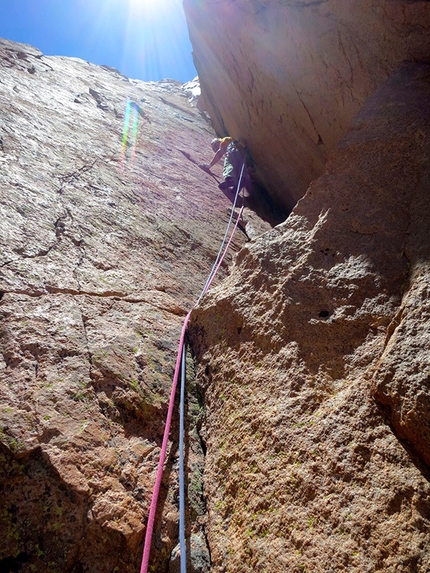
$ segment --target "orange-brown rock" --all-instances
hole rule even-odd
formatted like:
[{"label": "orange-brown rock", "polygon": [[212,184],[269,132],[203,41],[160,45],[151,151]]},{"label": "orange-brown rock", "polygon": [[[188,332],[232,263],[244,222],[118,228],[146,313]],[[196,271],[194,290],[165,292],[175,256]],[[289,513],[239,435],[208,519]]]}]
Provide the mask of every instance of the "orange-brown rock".
[{"label": "orange-brown rock", "polygon": [[[168,80],[150,84],[131,80],[114,71],[75,59],[43,56],[36,48],[1,40],[0,45],[0,299],[0,571],[136,572],[139,568],[146,523],[183,317],[195,302],[211,268],[225,230],[228,203],[213,180],[182,154],[202,164],[212,156],[209,143],[214,134],[209,123],[189,101],[180,83]],[[175,426],[163,483],[151,567],[165,569],[177,537],[177,495]],[[127,100],[133,101],[126,148],[122,142]],[[236,251],[247,238],[239,233],[232,246]],[[139,122],[135,147],[132,136],[135,120]]]},{"label": "orange-brown rock", "polygon": [[313,182],[286,222],[241,250],[231,274],[198,308],[192,321],[192,339],[198,362],[198,380],[206,401],[206,424],[203,434],[206,440],[205,492],[208,504],[208,536],[214,573],[277,572],[380,572],[425,573],[430,571],[430,496],[429,469],[430,383],[429,328],[430,160],[430,65],[409,63],[401,66],[364,106],[321,177]]},{"label": "orange-brown rock", "polygon": [[[191,555],[190,572],[429,573],[430,526],[429,235],[430,63],[429,2],[400,0],[314,1],[184,0],[205,100],[217,131],[247,140],[260,177],[281,214],[295,208],[286,222],[270,230],[270,202],[260,206],[265,222],[249,210],[247,229],[253,240],[237,235],[232,250],[238,252],[230,275],[224,263],[219,284],[193,313],[189,335],[196,361],[197,380],[188,365],[187,437],[187,545]],[[182,319],[200,293],[224,232],[228,204],[212,179],[195,165],[209,160],[212,128],[202,107],[187,96],[195,89],[170,80],[147,84],[126,78],[114,70],[67,58],[48,58],[30,46],[0,40],[0,495],[0,571],[130,573],[138,570]],[[176,418],[163,478],[150,571],[179,571]],[[127,101],[131,102],[127,139],[124,135]]]},{"label": "orange-brown rock", "polygon": [[328,155],[347,130],[350,122],[366,100],[402,60],[430,60],[430,3],[426,1],[396,0],[315,0],[183,0],[194,51],[194,59],[201,83],[205,109],[209,111],[217,132],[246,140],[261,177],[277,206],[291,209],[304,194],[311,180],[323,173]]}]

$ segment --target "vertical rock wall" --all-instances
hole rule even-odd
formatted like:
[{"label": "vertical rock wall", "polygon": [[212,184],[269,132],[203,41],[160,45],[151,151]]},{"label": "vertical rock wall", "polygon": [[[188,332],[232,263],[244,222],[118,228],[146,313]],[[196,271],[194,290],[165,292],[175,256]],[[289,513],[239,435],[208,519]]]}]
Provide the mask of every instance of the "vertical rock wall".
[{"label": "vertical rock wall", "polygon": [[241,250],[232,273],[200,307],[193,317],[192,340],[199,366],[198,380],[207,402],[205,491],[208,503],[208,535],[214,573],[242,573],[254,571],[427,573],[430,569],[430,444],[429,273],[430,159],[430,66],[423,64],[405,64],[367,101],[321,177],[313,182],[286,222]]},{"label": "vertical rock wall", "polygon": [[[127,79],[118,72],[75,59],[46,57],[33,47],[0,40],[0,558],[0,571],[45,572],[137,572],[140,564],[145,527],[159,453],[182,319],[198,296],[213,263],[225,229],[228,203],[216,187],[216,183],[183,155],[182,151],[201,164],[211,156],[209,143],[214,134],[209,124],[189,102],[179,82],[146,83]],[[176,437],[175,431],[163,481],[151,566],[164,571],[177,538]],[[123,139],[127,99],[135,103],[129,114],[128,137]],[[236,251],[246,238],[238,236],[233,247]],[[136,146],[132,135],[137,125]]]},{"label": "vertical rock wall", "polygon": [[312,180],[323,173],[327,158],[336,144],[346,133],[350,122],[366,100],[402,60],[430,61],[430,3],[425,1],[387,0],[376,2],[369,0],[184,0],[196,65],[201,83],[205,106],[214,122],[217,132],[246,140],[261,177],[277,207],[290,210],[304,193]]}]

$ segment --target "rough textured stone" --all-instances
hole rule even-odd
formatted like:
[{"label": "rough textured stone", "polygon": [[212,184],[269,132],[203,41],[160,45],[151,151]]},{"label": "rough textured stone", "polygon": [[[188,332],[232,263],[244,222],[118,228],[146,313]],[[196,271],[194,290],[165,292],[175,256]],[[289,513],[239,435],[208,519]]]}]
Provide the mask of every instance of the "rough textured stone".
[{"label": "rough textured stone", "polygon": [[426,1],[394,0],[316,0],[184,0],[195,62],[201,83],[205,109],[209,111],[217,132],[246,140],[261,177],[277,206],[291,209],[304,194],[310,182],[324,171],[326,160],[334,146],[346,133],[350,122],[371,94],[403,60],[430,60],[430,3]]},{"label": "rough textured stone", "polygon": [[[400,59],[428,57],[428,6],[427,2],[241,2],[198,2],[212,29],[190,18],[192,38],[199,32],[207,37],[196,54],[216,129],[248,140],[262,178],[281,207],[288,210],[323,166],[327,155],[345,133],[323,176],[313,182],[287,221],[251,243],[238,234],[232,248],[239,251],[232,275],[221,269],[225,279],[193,315],[190,336],[197,361],[198,387],[190,365],[187,410],[187,534],[191,571],[276,571],[428,573],[430,540],[428,294],[429,228],[429,66],[406,63],[370,98],[348,132],[348,122]],[[32,47],[0,42],[0,197],[2,250],[0,264],[0,479],[0,569],[7,571],[138,571],[181,321],[205,281],[227,221],[226,202],[213,181],[194,164],[209,160],[212,128],[193,100],[194,88],[169,81],[147,84],[127,79],[114,70],[67,58],[48,58]],[[163,481],[150,570],[177,571],[177,436],[174,428]],[[138,145],[121,148],[126,98],[138,104]],[[269,226],[250,211],[254,238]],[[213,45],[223,65],[212,66]],[[216,107],[210,90],[219,93]]]},{"label": "rough textured stone", "polygon": [[321,177],[313,182],[286,222],[241,250],[231,274],[199,307],[193,317],[191,333],[198,364],[198,382],[205,395],[206,419],[202,434],[207,446],[204,486],[208,505],[207,530],[214,572],[284,571],[425,573],[430,570],[430,495],[428,454],[429,403],[428,300],[430,144],[430,66],[422,64],[405,64],[375,93],[361,111]]},{"label": "rough textured stone", "polygon": [[[36,48],[1,40],[0,47],[0,219],[2,249],[0,255],[0,462],[0,570],[5,571],[123,571],[137,571],[142,553],[142,543],[158,458],[182,320],[203,288],[225,230],[228,203],[212,179],[184,156],[203,164],[211,155],[209,143],[214,134],[206,118],[190,103],[180,83],[168,80],[150,84],[128,79],[115,71],[71,58],[45,57]],[[162,488],[151,567],[167,569],[170,552],[177,542],[176,425]],[[122,140],[127,98],[138,104],[137,146],[131,146],[132,124],[125,151]],[[233,241],[233,253],[247,240],[240,232]],[[219,275],[224,275],[232,255],[228,255]]]}]

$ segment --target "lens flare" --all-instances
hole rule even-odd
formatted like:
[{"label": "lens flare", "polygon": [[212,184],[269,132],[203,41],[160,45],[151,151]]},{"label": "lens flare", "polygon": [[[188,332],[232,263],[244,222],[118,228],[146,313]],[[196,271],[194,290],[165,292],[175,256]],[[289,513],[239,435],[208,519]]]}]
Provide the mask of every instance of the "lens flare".
[{"label": "lens flare", "polygon": [[[122,140],[121,158],[119,170],[122,174],[127,156],[127,148],[131,148],[131,165],[133,165],[135,158],[138,129],[139,117],[139,107],[137,103],[132,101],[128,97],[126,104]],[[132,116],[132,121],[130,122],[131,114]]]}]

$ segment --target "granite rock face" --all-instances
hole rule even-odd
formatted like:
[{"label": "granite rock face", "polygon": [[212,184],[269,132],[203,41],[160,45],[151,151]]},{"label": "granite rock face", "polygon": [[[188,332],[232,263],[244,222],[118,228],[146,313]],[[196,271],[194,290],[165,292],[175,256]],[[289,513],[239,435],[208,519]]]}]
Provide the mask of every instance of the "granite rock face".
[{"label": "granite rock face", "polygon": [[[429,2],[399,0],[381,2],[184,0],[204,97],[195,103],[196,87],[168,80],[147,84],[126,78],[115,70],[68,58],[48,58],[30,46],[0,40],[0,498],[0,570],[8,571],[126,573],[138,570],[182,320],[199,295],[215,257],[228,220],[227,201],[197,164],[208,162],[213,131],[204,109],[210,112],[216,131],[247,140],[259,176],[281,214],[295,207],[287,220],[273,229],[250,210],[247,214],[251,242],[238,233],[217,285],[193,312],[189,333],[196,366],[188,365],[187,440],[187,537],[192,571],[220,573],[270,572],[427,573],[430,569],[430,465],[429,256],[430,121]],[[162,486],[150,570],[178,572],[177,437],[175,420]]]},{"label": "granite rock face", "polygon": [[290,210],[305,192],[310,182],[324,172],[326,160],[337,143],[347,132],[349,124],[367,99],[403,60],[430,61],[430,3],[426,1],[390,0],[258,0],[183,0],[204,100],[202,104],[212,117],[217,132],[246,140],[261,177],[277,207]]},{"label": "granite rock face", "polygon": [[342,2],[335,0],[184,1],[202,92],[200,108],[208,111],[218,133],[246,140],[262,181],[278,209],[292,212],[286,222],[240,252],[234,272],[193,317],[192,336],[198,366],[198,383],[205,397],[207,418],[201,434],[206,441],[205,491],[208,502],[208,536],[214,572],[274,571],[429,572],[430,515],[429,476],[430,448],[429,270],[430,2],[401,0]]},{"label": "granite rock face", "polygon": [[[214,134],[210,124],[188,100],[189,94],[177,81],[146,83],[125,78],[118,71],[71,58],[47,57],[33,47],[0,40],[0,356],[0,571],[105,572],[138,570],[182,321],[203,288],[225,230],[228,202],[217,188],[215,182],[186,157],[202,163],[211,158],[210,141]],[[177,538],[176,437],[175,432],[163,482],[151,567],[164,571]],[[239,233],[233,243],[233,253],[247,238]],[[124,135],[128,116],[128,137]]]},{"label": "granite rock face", "polygon": [[201,434],[206,441],[205,492],[208,504],[208,536],[214,573],[265,571],[424,573],[430,570],[430,449],[429,262],[430,226],[430,65],[410,63],[402,65],[363,107],[328,164],[325,174],[313,182],[286,222],[241,250],[231,274],[199,307],[193,317],[191,332],[198,365],[198,382],[206,400],[206,422]]}]

